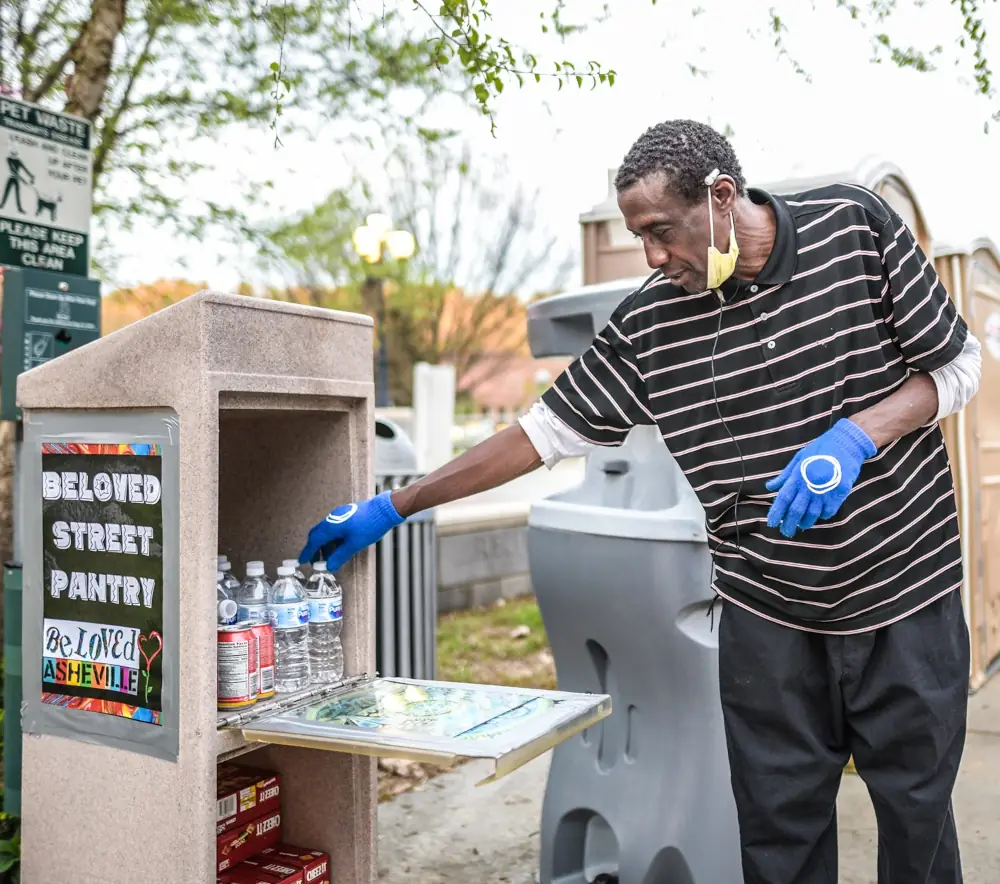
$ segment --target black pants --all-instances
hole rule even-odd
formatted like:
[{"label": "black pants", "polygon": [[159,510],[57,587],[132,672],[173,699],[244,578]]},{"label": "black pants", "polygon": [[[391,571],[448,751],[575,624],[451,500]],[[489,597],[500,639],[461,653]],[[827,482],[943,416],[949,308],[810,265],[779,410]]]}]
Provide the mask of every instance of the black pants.
[{"label": "black pants", "polygon": [[727,603],[719,624],[720,686],[734,793],[738,812],[745,884],[835,884],[838,880],[836,800],[843,769],[851,754],[871,796],[878,821],[878,884],[962,884],[962,874],[951,798],[964,745],[969,675],[969,640],[959,592],[953,592],[896,623],[870,632],[846,636],[818,635],[781,626]]}]

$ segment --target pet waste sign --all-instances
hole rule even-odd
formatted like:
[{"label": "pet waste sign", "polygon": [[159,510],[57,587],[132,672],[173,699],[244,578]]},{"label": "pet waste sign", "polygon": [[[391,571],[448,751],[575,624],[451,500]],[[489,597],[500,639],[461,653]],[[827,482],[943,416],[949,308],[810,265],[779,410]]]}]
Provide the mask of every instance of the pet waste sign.
[{"label": "pet waste sign", "polygon": [[84,119],[48,110],[32,104],[0,96],[0,264],[86,276],[89,268],[89,238],[92,203],[92,173],[91,124]]}]

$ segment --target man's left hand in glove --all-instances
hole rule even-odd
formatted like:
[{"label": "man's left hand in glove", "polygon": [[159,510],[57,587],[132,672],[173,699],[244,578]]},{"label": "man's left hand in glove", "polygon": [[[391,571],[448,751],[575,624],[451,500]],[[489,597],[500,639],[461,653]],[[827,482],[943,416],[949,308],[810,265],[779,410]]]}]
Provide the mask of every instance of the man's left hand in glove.
[{"label": "man's left hand in glove", "polygon": [[830,519],[836,514],[854,486],[865,460],[875,455],[877,448],[867,434],[856,424],[845,418],[840,420],[828,431],[798,452],[781,474],[767,483],[767,490],[779,492],[768,513],[768,525],[772,528],[779,528],[785,537],[792,538],[798,530],[810,529],[819,519]]}]

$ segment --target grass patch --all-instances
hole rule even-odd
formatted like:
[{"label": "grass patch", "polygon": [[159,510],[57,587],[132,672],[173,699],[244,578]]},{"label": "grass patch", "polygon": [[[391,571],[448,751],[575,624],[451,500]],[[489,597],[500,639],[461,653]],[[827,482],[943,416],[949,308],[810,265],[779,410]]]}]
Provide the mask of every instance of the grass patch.
[{"label": "grass patch", "polygon": [[533,597],[526,597],[488,608],[456,612],[441,616],[437,633],[438,679],[448,681],[552,689],[556,687],[555,671],[539,609]]}]

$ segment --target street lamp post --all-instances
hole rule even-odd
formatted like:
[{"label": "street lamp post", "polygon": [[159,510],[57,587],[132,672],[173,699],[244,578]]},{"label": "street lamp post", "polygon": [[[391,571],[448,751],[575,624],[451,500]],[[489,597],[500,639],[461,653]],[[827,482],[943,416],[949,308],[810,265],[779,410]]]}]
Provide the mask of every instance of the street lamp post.
[{"label": "street lamp post", "polygon": [[[416,245],[413,235],[406,230],[393,230],[391,219],[383,214],[372,214],[367,216],[365,224],[354,231],[352,240],[356,253],[368,265],[380,265],[386,256],[401,261],[411,258],[415,252]],[[388,383],[388,353],[385,314],[386,301],[384,279],[381,274],[368,277],[367,284],[375,286],[377,297],[377,319],[379,334],[378,377],[376,392],[376,406],[383,407],[391,405]]]}]

